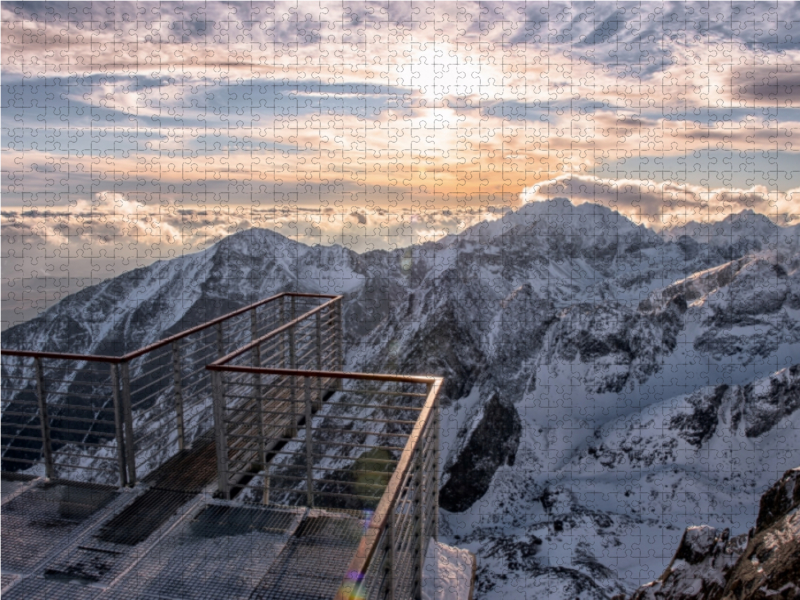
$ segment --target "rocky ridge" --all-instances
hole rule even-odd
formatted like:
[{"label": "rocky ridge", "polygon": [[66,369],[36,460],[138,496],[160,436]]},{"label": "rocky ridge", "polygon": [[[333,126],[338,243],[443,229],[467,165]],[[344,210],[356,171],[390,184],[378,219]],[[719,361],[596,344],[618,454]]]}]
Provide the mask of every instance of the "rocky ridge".
[{"label": "rocky ridge", "polygon": [[756,525],[747,533],[731,538],[728,529],[720,531],[708,526],[693,526],[686,530],[673,559],[661,577],[637,590],[629,600],[759,600],[774,597],[790,600],[800,597],[800,467],[790,470],[762,495]]}]

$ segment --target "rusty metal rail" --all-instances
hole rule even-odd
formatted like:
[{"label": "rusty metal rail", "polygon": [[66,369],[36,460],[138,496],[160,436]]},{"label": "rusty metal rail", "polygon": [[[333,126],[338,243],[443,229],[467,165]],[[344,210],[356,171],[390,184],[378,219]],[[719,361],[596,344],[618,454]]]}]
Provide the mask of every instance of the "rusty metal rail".
[{"label": "rusty metal rail", "polygon": [[341,296],[283,293],[266,299],[118,357],[2,350],[2,450],[3,470],[31,473],[59,479],[122,486],[133,485],[175,457],[203,442],[210,458],[215,451],[219,502],[231,501],[285,507],[305,507],[363,518],[364,534],[339,586],[336,574],[325,585],[338,600],[361,598],[396,600],[421,597],[422,575],[428,542],[438,535],[439,393],[442,378],[344,372]]},{"label": "rusty metal rail", "polygon": [[[207,366],[213,372],[218,461],[218,488],[224,498],[243,497],[245,501],[341,510],[363,510],[368,516],[366,530],[341,584],[336,599],[375,598],[395,600],[420,597],[424,561],[429,540],[438,536],[439,391],[442,378],[270,367],[259,364],[281,362],[259,350],[275,336],[271,334]],[[297,326],[288,323],[284,332]]]},{"label": "rusty metal rail", "polygon": [[204,433],[213,427],[210,377],[206,365],[283,325],[290,318],[301,323],[308,312],[321,304],[337,305],[340,296],[291,293],[283,292],[120,356],[89,355],[2,349],[2,471],[27,471],[53,478],[120,485],[133,485],[180,450],[188,448]]}]

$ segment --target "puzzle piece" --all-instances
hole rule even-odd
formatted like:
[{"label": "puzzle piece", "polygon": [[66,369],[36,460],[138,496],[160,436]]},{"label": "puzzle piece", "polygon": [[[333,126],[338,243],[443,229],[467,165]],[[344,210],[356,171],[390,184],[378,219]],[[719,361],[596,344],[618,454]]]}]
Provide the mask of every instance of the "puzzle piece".
[{"label": "puzzle piece", "polygon": [[[742,553],[733,540],[756,525],[760,496],[800,461],[800,223],[797,4],[731,3],[343,2],[2,3],[2,317],[4,348],[117,355],[281,292],[343,295],[345,368],[353,371],[444,376],[439,415],[439,540],[428,547],[422,595],[429,598],[496,597],[627,597],[662,574],[677,550]],[[243,505],[269,497],[263,473]],[[7,580],[12,592],[34,594],[33,583]],[[198,422],[213,423],[209,402]],[[246,561],[246,543],[229,556]]]}]

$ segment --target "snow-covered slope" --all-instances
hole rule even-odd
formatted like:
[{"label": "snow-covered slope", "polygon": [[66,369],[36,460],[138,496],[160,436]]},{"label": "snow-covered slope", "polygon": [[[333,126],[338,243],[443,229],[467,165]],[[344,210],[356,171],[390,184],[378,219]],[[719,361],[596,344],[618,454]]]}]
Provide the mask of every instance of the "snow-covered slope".
[{"label": "snow-covered slope", "polygon": [[436,374],[446,378],[442,396],[442,525],[444,542],[469,547],[478,557],[477,597],[606,597],[631,591],[664,572],[685,527],[701,523],[741,533],[757,506],[760,493],[798,458],[796,367],[800,353],[800,230],[770,227],[746,214],[722,226],[725,241],[685,232],[676,237],[659,235],[602,206],[557,200],[528,205],[441,241],[404,249],[356,254],[340,247],[308,247],[264,230],[249,230],[226,239],[205,252],[134,271],[69,297],[39,318],[4,332],[3,347],[118,353],[278,291],[291,289],[345,294],[346,366],[352,370]]},{"label": "snow-covered slope", "polygon": [[523,422],[523,436],[512,465],[499,465],[487,493],[466,511],[448,514],[446,520],[454,540],[477,553],[479,562],[478,591],[487,596],[513,594],[523,580],[529,593],[562,597],[599,597],[629,591],[630,582],[654,580],[668,563],[685,527],[698,523],[743,534],[758,512],[758,496],[791,464],[800,464],[800,363],[744,386],[718,385],[637,408],[635,412],[606,422],[589,434],[564,435],[580,424],[579,407],[548,431],[545,420],[528,407],[517,406]]},{"label": "snow-covered slope", "polygon": [[342,247],[308,247],[265,229],[251,229],[228,237],[204,251],[130,271],[69,296],[35,319],[7,330],[3,335],[3,346],[7,348],[37,348],[57,352],[74,352],[118,355],[276,293],[288,290],[326,293],[330,290],[345,291],[357,287],[363,277],[358,274],[358,255]]},{"label": "snow-covered slope", "polygon": [[687,236],[697,242],[728,250],[732,252],[757,251],[774,247],[781,243],[780,238],[783,230],[771,220],[765,216],[748,209],[736,214],[732,214],[719,221],[713,222],[703,222],[691,221],[681,226],[667,229],[661,234],[667,239],[677,240],[682,236]]}]

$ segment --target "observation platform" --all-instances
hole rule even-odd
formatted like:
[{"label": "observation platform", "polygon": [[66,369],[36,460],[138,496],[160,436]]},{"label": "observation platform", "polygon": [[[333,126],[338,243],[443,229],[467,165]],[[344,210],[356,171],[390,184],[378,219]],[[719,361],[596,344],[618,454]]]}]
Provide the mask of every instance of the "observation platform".
[{"label": "observation platform", "polygon": [[2,595],[10,599],[190,599],[211,598],[278,599],[420,598],[427,546],[438,530],[438,378],[342,372],[341,297],[283,293],[119,357],[70,355],[2,349]]}]

